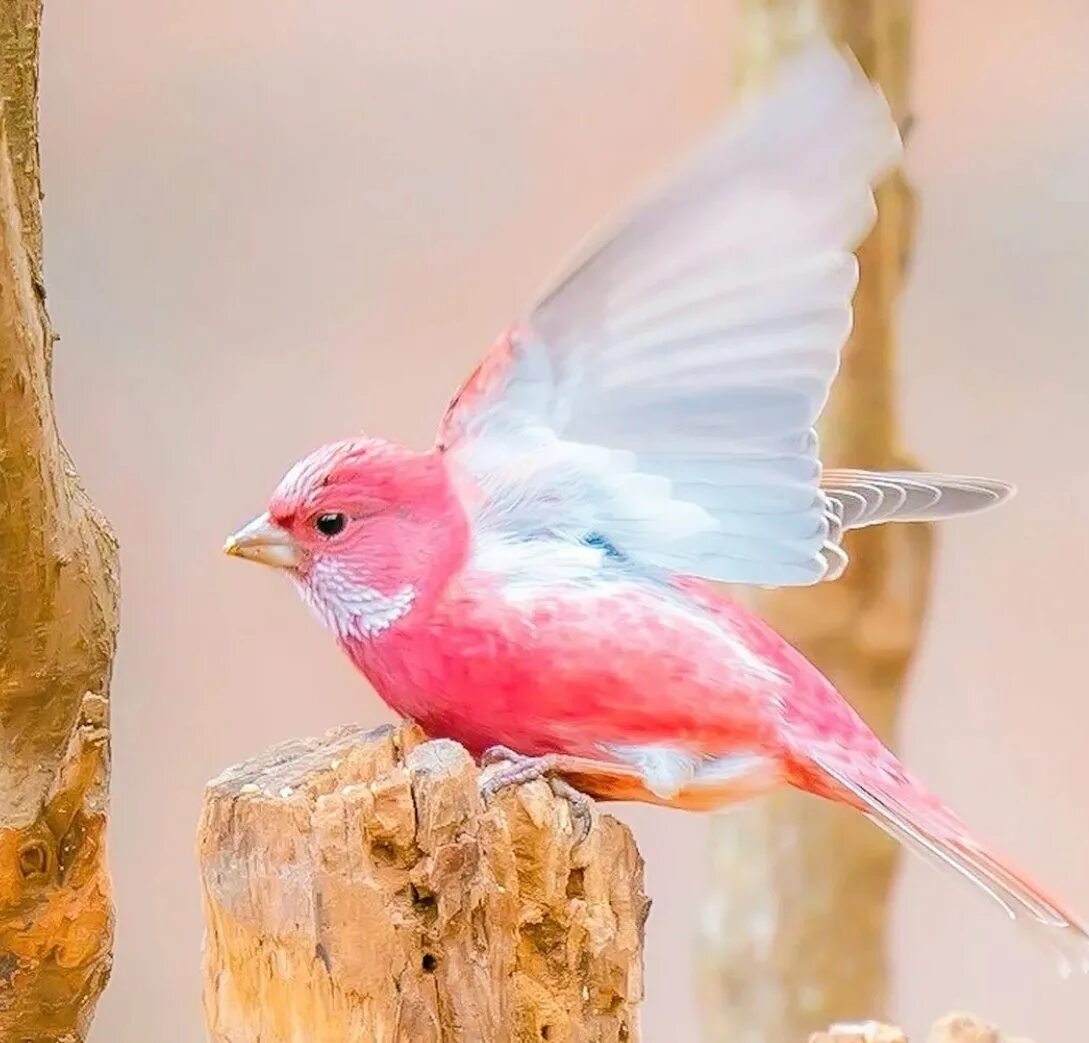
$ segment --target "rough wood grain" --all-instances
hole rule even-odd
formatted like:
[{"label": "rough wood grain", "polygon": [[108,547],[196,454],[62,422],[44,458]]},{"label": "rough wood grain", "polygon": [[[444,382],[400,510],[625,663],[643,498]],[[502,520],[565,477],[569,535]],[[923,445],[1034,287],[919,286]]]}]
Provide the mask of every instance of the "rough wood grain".
[{"label": "rough wood grain", "polygon": [[38,40],[41,0],[9,0],[0,6],[0,84],[4,93],[0,130],[0,555],[4,570],[0,586],[0,1039],[68,1043],[82,1040],[109,970],[113,914],[104,848],[108,767],[108,687],[117,627],[117,561],[114,537],[83,491],[57,433],[50,382],[54,336],[44,302],[37,125]]},{"label": "rough wood grain", "polygon": [[[795,1043],[817,1027],[864,1013],[887,1014],[886,923],[890,888],[899,857],[894,844],[862,818],[792,793],[739,809],[713,826],[711,893],[705,915],[702,951],[702,986],[709,1040]],[[830,677],[886,742],[892,736],[905,678],[917,643],[929,590],[930,528],[899,525],[856,531],[845,541],[852,563],[842,580],[815,588],[740,594]],[[912,466],[900,447],[895,408],[896,311],[911,240],[913,197],[901,174],[880,187],[878,225],[859,251],[861,279],[855,303],[855,325],[821,428],[824,460],[830,465],[881,468]],[[740,85],[747,89],[766,78],[779,59],[812,33],[823,31],[846,43],[882,88],[903,131],[907,130],[910,0],[745,0],[740,5],[736,54]]]},{"label": "rough wood grain", "polygon": [[649,904],[642,891],[643,865],[627,828],[602,815],[585,841],[576,845],[568,807],[543,782],[520,787],[486,808],[479,797],[477,768],[462,748],[448,741],[422,743],[418,730],[408,726],[368,733],[345,727],[319,740],[287,743],[227,772],[209,784],[198,838],[205,913],[204,1000],[209,1036],[216,1043],[603,1043],[638,1040],[637,1011],[642,995],[642,936]]}]

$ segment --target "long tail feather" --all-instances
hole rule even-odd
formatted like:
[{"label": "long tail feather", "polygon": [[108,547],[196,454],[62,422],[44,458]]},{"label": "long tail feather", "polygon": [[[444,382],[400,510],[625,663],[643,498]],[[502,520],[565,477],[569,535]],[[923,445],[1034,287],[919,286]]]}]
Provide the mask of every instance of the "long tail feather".
[{"label": "long tail feather", "polygon": [[1089,974],[1089,931],[1083,923],[1029,879],[975,840],[960,819],[938,799],[902,769],[890,755],[888,764],[861,777],[859,772],[831,757],[813,757],[813,762],[830,781],[837,796],[863,811],[876,824],[901,843],[940,868],[952,870],[974,884],[1004,909],[1010,918],[1029,927],[1059,956],[1061,973],[1068,975],[1073,969]]}]

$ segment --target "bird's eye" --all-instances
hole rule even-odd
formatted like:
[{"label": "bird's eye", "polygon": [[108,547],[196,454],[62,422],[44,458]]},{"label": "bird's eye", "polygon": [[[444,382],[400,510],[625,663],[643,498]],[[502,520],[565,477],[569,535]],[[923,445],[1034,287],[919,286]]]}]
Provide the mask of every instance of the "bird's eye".
[{"label": "bird's eye", "polygon": [[339,534],[345,528],[347,519],[343,512],[325,512],[317,515],[314,520],[314,526],[322,535],[330,538]]}]

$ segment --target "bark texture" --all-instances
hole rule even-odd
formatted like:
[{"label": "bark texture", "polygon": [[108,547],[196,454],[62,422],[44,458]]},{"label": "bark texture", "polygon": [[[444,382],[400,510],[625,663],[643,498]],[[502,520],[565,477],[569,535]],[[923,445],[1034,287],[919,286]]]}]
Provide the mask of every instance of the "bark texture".
[{"label": "bark texture", "polygon": [[[705,913],[702,947],[702,990],[710,1041],[795,1043],[819,1026],[844,1019],[887,1014],[886,919],[898,853],[894,844],[861,817],[796,794],[783,794],[736,811],[713,825],[711,894]],[[842,580],[814,588],[738,593],[824,671],[886,742],[892,737],[905,679],[919,636],[929,589],[931,535],[926,525],[895,525],[852,532],[845,543],[852,561]],[[914,466],[899,444],[895,403],[896,309],[911,245],[913,195],[899,173],[878,189],[878,225],[859,251],[861,278],[855,302],[855,326],[821,428],[824,460],[830,465],[880,469]],[[884,92],[904,133],[908,131],[910,0],[742,0],[736,53],[740,84],[746,90],[764,79],[784,55],[813,33],[824,31],[848,46]]]},{"label": "bark texture", "polygon": [[50,381],[54,336],[46,310],[42,275],[41,198],[37,135],[38,40],[41,0],[8,0],[0,6],[0,309],[0,553],[4,576],[0,589],[0,989],[0,1039],[28,1043],[72,1043],[83,1039],[109,969],[113,919],[104,848],[108,767],[108,688],[117,627],[117,557],[113,534],[83,492],[56,430]]},{"label": "bark texture", "polygon": [[611,818],[600,816],[585,841],[576,844],[568,806],[540,782],[509,791],[487,808],[481,802],[477,768],[462,748],[448,741],[425,742],[413,725],[370,732],[345,727],[319,740],[289,742],[226,772],[209,784],[198,838],[205,910],[204,1001],[209,1036],[216,1043],[623,1043],[638,1040],[637,1009],[642,996],[642,938],[649,904],[643,893],[643,864],[628,830]]}]

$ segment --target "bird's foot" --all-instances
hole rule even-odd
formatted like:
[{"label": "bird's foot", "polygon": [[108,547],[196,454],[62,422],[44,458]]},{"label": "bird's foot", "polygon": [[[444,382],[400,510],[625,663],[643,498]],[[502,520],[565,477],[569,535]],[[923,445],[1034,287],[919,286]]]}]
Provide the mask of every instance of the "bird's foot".
[{"label": "bird's foot", "polygon": [[481,794],[488,801],[504,788],[542,779],[547,780],[554,794],[568,802],[576,834],[576,843],[580,843],[588,836],[594,821],[593,802],[584,794],[556,775],[556,758],[548,755],[539,757],[528,757],[502,746],[494,746],[485,751],[480,760],[482,767],[498,764],[504,764],[481,783]]},{"label": "bird's foot", "polygon": [[586,794],[582,793],[561,777],[555,776],[549,776],[548,781],[553,793],[558,797],[567,801],[575,830],[575,842],[580,843],[587,838],[594,824],[594,803]]},{"label": "bird's foot", "polygon": [[486,749],[479,759],[481,767],[485,767],[499,763],[505,762],[513,765],[525,761],[530,761],[534,759],[522,755],[503,745],[495,745]]}]

